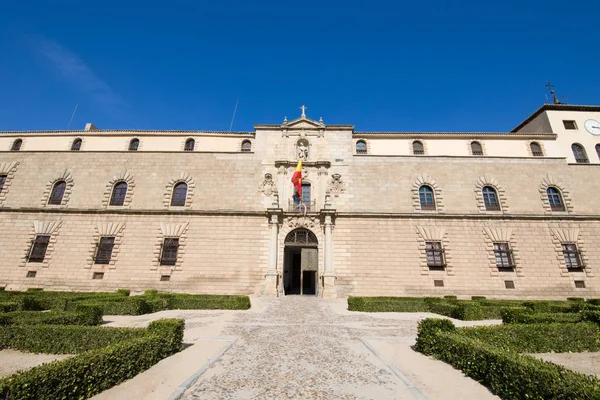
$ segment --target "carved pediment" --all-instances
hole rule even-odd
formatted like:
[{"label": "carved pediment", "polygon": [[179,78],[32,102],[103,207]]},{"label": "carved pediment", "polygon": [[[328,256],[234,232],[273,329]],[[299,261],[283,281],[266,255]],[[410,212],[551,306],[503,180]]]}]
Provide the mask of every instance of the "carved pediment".
[{"label": "carved pediment", "polygon": [[305,117],[302,117],[295,120],[288,122],[284,122],[281,127],[284,129],[293,130],[299,130],[303,129],[310,130],[314,130],[323,129],[325,126],[322,121],[316,121],[309,119]]}]

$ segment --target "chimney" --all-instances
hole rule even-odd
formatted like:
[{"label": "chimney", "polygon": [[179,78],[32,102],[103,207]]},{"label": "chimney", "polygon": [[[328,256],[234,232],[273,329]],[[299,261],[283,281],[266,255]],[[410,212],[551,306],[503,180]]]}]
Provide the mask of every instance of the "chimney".
[{"label": "chimney", "polygon": [[92,123],[86,123],[84,131],[98,131],[101,130]]}]

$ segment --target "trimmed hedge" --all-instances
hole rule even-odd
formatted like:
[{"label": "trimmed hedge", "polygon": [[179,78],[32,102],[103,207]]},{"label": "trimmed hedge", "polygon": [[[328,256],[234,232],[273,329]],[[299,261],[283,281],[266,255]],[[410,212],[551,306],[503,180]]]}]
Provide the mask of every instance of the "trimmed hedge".
[{"label": "trimmed hedge", "polygon": [[504,324],[513,324],[517,323],[522,324],[549,323],[574,323],[581,322],[583,319],[580,313],[533,313],[528,309],[520,308],[508,308],[502,310],[502,319]]},{"label": "trimmed hedge", "polygon": [[[75,357],[42,365],[22,373],[18,373],[0,380],[0,398],[11,399],[55,399],[88,398],[137,375],[163,359],[180,350],[184,324],[183,320],[160,320],[152,323],[145,331],[145,335],[79,354]],[[91,328],[100,331],[108,328]]]},{"label": "trimmed hedge", "polygon": [[18,311],[0,314],[0,326],[15,325],[37,325],[41,324],[56,325],[84,325],[93,326],[102,324],[102,310],[98,307],[80,307],[75,311],[71,312],[59,311],[50,311],[46,312],[32,311]]},{"label": "trimmed hedge", "polygon": [[0,313],[15,311],[18,309],[19,305],[17,302],[5,301],[4,302],[0,302]]},{"label": "trimmed hedge", "polygon": [[424,354],[433,356],[461,370],[468,376],[489,387],[493,393],[505,399],[532,400],[561,399],[600,399],[600,380],[592,376],[577,373],[555,364],[501,349],[473,338],[463,336],[452,326],[446,325],[449,321],[442,323],[437,320],[428,319],[420,322],[416,349]]},{"label": "trimmed hedge", "polygon": [[194,310],[215,309],[238,310],[245,310],[250,309],[251,305],[250,300],[248,296],[227,295],[200,295],[159,293],[156,295],[150,296],[150,299],[157,299],[166,300],[166,307],[171,309]]},{"label": "trimmed hedge", "polygon": [[404,298],[382,297],[348,297],[348,310],[352,311],[375,312],[425,312],[429,311],[429,307],[423,298]]}]

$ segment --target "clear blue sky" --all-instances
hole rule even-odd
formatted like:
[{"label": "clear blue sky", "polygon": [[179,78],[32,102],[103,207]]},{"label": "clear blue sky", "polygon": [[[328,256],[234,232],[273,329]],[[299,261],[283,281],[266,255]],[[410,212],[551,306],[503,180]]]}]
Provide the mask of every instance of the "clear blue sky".
[{"label": "clear blue sky", "polygon": [[545,102],[547,79],[573,104],[600,104],[600,1],[504,1],[500,2],[400,1],[178,1],[2,1],[0,8],[0,130],[66,129],[75,104],[80,104],[71,128],[80,129],[89,121],[104,129],[195,129],[228,130],[236,100],[240,99],[233,130],[252,130],[255,123],[280,123],[285,115],[290,119],[300,116],[299,105],[308,105],[307,116],[333,124],[354,124],[358,131],[388,130],[403,131],[508,131]]}]

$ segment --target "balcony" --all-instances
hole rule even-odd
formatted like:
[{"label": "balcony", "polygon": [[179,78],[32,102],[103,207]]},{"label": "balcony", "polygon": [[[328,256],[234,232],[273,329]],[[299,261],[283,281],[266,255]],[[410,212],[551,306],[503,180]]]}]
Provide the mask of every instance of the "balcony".
[{"label": "balcony", "polygon": [[316,206],[316,202],[314,199],[313,201],[307,200],[302,200],[298,203],[297,203],[292,199],[290,199],[288,205],[288,212],[296,212],[300,213],[309,212],[316,212],[317,210]]}]

